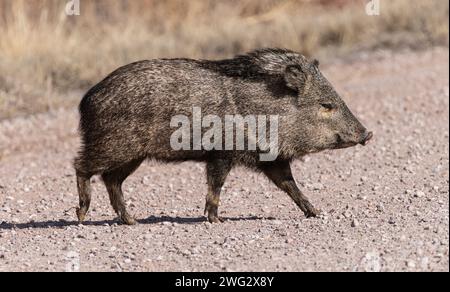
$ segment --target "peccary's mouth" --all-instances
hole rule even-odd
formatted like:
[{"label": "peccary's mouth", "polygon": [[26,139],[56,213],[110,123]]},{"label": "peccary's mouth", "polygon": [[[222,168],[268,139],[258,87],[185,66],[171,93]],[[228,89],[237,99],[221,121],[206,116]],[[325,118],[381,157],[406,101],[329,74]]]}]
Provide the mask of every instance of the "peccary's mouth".
[{"label": "peccary's mouth", "polygon": [[373,136],[373,132],[367,132],[364,134],[364,138],[360,141],[358,142],[348,141],[344,141],[341,136],[342,135],[336,134],[336,142],[334,143],[332,148],[335,149],[342,149],[346,148],[353,147],[359,144],[363,146],[366,146],[372,140]]},{"label": "peccary's mouth", "polygon": [[335,149],[343,149],[355,146],[359,144],[358,142],[348,142],[344,141],[340,135],[338,134],[336,134],[336,141],[333,146],[332,148]]}]

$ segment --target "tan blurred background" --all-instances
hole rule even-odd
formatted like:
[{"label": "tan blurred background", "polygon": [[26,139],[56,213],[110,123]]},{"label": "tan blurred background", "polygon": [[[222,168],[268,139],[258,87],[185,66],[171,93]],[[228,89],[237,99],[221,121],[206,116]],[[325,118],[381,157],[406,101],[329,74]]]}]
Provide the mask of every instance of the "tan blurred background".
[{"label": "tan blurred background", "polygon": [[80,99],[83,92],[117,67],[136,60],[163,57],[222,58],[262,47],[281,47],[296,50],[306,55],[324,59],[340,58],[361,51],[385,49],[394,50],[414,49],[419,50],[435,46],[449,46],[448,27],[449,5],[447,0],[380,0],[381,8],[379,16],[367,16],[365,8],[367,0],[214,0],[81,0],[80,16],[67,16],[65,8],[69,0],[0,0],[0,119],[46,111],[53,108],[74,106]]}]

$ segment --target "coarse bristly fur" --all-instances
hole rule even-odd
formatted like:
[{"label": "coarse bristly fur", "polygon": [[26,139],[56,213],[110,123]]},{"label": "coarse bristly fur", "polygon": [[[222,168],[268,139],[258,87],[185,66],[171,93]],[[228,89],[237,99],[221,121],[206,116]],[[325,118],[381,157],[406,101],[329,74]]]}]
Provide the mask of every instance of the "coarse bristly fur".
[{"label": "coarse bristly fur", "polygon": [[[134,224],[135,220],[127,213],[121,188],[123,182],[146,158],[166,162],[172,162],[192,160],[206,162],[208,189],[205,212],[210,222],[219,222],[218,211],[220,191],[228,173],[237,164],[262,172],[281,189],[285,191],[308,217],[315,217],[318,212],[298,188],[292,176],[290,162],[305,155],[329,149],[338,149],[366,143],[372,136],[353,115],[325,77],[320,73],[318,61],[310,61],[298,53],[283,49],[261,49],[230,59],[216,61],[181,59],[162,59],[141,61],[119,68],[87,92],[79,105],[82,146],[74,164],[76,170],[80,203],[77,213],[80,222],[84,220],[91,201],[90,178],[99,173],[105,182],[113,208],[125,223]],[[170,145],[170,138],[174,130],[170,125],[171,118],[177,115],[192,117],[192,107],[200,107],[203,115],[213,114],[222,118],[226,115],[279,115],[279,156],[274,162],[259,162],[258,151],[183,151],[174,151]]]}]

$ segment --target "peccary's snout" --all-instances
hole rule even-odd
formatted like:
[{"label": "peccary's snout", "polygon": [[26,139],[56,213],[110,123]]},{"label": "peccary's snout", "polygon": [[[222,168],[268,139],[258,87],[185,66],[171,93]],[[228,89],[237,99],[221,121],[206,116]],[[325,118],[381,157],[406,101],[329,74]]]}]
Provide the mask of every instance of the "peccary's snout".
[{"label": "peccary's snout", "polygon": [[373,132],[367,130],[362,124],[351,112],[348,108],[344,107],[344,118],[339,120],[344,122],[342,123],[337,123],[341,125],[336,134],[336,142],[334,145],[335,149],[339,149],[351,147],[358,145],[362,145],[365,146],[372,140],[374,135]]},{"label": "peccary's snout", "polygon": [[363,137],[359,143],[360,144],[364,146],[366,146],[370,141],[371,139],[372,141],[373,136],[373,132],[365,130],[363,135],[361,136]]},{"label": "peccary's snout", "polygon": [[352,134],[348,133],[347,135],[336,134],[336,139],[337,141],[334,148],[339,149],[346,148],[355,146],[359,144],[365,146],[371,141],[374,135],[373,132],[369,131],[364,127],[360,124],[360,128]]}]

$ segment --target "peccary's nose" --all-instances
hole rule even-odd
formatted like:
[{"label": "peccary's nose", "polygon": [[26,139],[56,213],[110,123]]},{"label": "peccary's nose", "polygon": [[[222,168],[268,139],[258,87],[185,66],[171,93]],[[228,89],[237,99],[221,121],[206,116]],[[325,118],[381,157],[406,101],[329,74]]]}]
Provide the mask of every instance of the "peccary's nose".
[{"label": "peccary's nose", "polygon": [[364,135],[364,137],[360,143],[361,145],[366,146],[370,141],[373,137],[373,132],[370,132],[366,131]]}]

